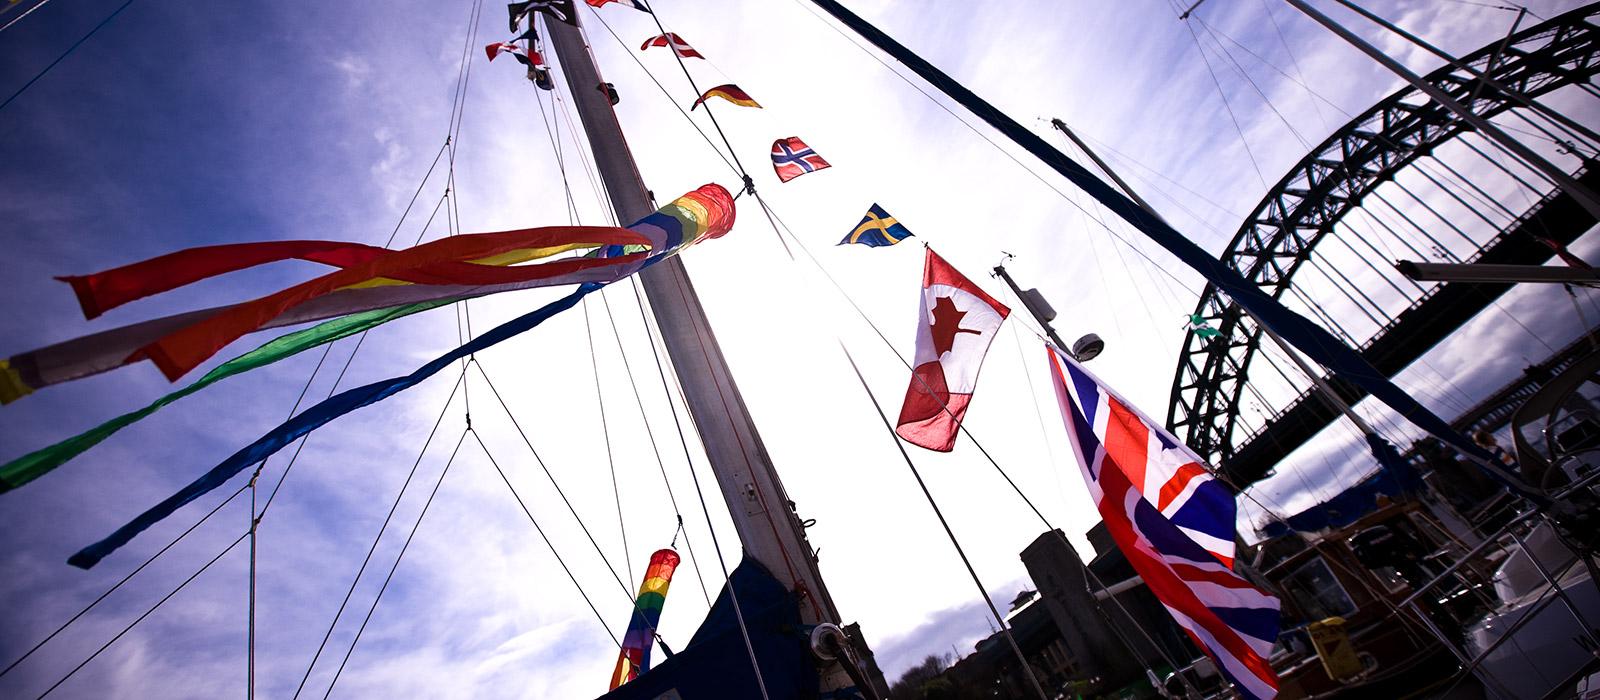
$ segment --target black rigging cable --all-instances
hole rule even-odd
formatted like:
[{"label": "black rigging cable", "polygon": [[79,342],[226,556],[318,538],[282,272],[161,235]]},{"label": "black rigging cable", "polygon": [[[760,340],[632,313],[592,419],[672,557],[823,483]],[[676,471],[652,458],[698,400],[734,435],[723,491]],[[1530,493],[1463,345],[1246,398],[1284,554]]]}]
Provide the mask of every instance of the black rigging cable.
[{"label": "black rigging cable", "polygon": [[193,574],[187,578],[159,601],[76,666],[63,677],[38,696],[36,700],[44,698],[123,636],[208,569],[241,542],[247,538],[249,533],[245,532]]},{"label": "black rigging cable", "polygon": [[553,544],[533,516],[523,500],[475,430],[469,430],[496,470],[531,523],[569,577],[604,629],[620,650],[622,644],[606,624],[605,620],[565,562],[560,556]]},{"label": "black rigging cable", "polygon": [[[69,55],[101,29],[107,25],[135,0],[127,0],[126,1],[47,66],[0,104],[0,110],[2,110]],[[26,15],[26,13],[5,26],[8,27]]]},{"label": "black rigging cable", "polygon": [[489,378],[481,360],[475,359],[472,364],[478,368],[480,375],[486,383],[534,458],[596,551],[624,593],[631,598],[632,594],[617,572],[616,568],[606,556],[581,516],[579,516],[571,502],[535,448],[498,390]]},{"label": "black rigging cable", "polygon": [[313,670],[354,592],[381,539],[406,493],[416,473],[452,402],[456,392],[462,387],[465,377],[463,372],[458,378],[425,441],[411,469],[397,494],[393,503],[348,589],[319,646],[308,666],[293,697],[297,698],[304,688]]},{"label": "black rigging cable", "polygon": [[610,438],[609,427],[605,406],[595,346],[586,298],[582,301],[586,335],[591,357],[591,365],[595,380],[595,390],[598,404],[600,421],[615,501],[624,555],[625,568],[628,572],[628,580],[634,580],[623,511],[620,501],[620,490],[617,477],[613,446]]},{"label": "black rigging cable", "polygon": [[325,693],[324,700],[329,697],[352,654],[383,595],[439,490],[445,477],[453,464],[466,437],[472,430],[468,427],[463,433],[445,466],[442,470],[403,544],[370,607]]},{"label": "black rigging cable", "polygon": [[92,609],[191,533],[245,490],[246,486],[241,488],[220,503],[173,540],[145,561],[56,629],[3,669],[0,669],[1,678]]}]

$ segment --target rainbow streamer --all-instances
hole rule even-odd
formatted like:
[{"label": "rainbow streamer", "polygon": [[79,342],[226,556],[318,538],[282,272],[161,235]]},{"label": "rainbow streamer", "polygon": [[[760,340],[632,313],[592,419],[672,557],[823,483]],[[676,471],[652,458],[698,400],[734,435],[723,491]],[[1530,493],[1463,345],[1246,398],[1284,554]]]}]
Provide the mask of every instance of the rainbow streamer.
[{"label": "rainbow streamer", "polygon": [[673,573],[680,562],[679,554],[670,549],[662,549],[653,554],[635,602],[633,614],[621,647],[617,664],[612,676],[610,689],[614,690],[622,684],[632,680],[649,669],[649,657],[660,615]]},{"label": "rainbow streamer", "polygon": [[[534,328],[551,317],[574,306],[585,295],[603,287],[603,283],[585,283],[568,296],[501,325],[422,366],[410,374],[376,382],[333,395],[268,432],[162,502],[157,504],[97,543],[92,544],[70,557],[69,564],[88,569],[143,531],[195,499],[221,486],[241,471],[271,456],[294,440],[354,410],[376,403],[418,384],[461,359]],[[685,195],[628,228],[651,240],[650,254],[625,267],[629,274],[664,259],[690,245],[725,235],[735,223],[733,199],[720,185],[711,184]],[[38,468],[27,467],[28,479],[38,475]]]}]

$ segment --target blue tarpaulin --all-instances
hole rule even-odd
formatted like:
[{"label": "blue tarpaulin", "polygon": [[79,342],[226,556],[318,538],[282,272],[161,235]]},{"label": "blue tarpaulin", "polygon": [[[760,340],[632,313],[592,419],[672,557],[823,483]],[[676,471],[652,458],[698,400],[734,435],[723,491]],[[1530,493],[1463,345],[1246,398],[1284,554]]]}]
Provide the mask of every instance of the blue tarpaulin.
[{"label": "blue tarpaulin", "polygon": [[1421,488],[1423,483],[1417,471],[1397,453],[1394,447],[1382,438],[1375,435],[1368,435],[1366,439],[1381,467],[1378,472],[1332,498],[1284,520],[1270,522],[1262,528],[1262,533],[1268,537],[1282,536],[1290,531],[1313,532],[1351,524],[1368,512],[1376,509],[1378,496],[1398,497],[1403,492]]}]

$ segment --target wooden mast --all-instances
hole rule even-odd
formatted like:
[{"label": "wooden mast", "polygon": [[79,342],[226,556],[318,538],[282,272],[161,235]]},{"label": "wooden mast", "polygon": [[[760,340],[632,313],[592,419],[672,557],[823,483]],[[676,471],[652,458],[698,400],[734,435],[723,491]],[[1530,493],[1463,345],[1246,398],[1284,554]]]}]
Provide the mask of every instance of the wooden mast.
[{"label": "wooden mast", "polygon": [[[802,621],[808,625],[839,625],[842,620],[821,578],[814,553],[726,363],[681,258],[674,256],[641,272],[640,278],[696,429],[747,556],[759,561],[781,582],[799,595]],[[590,51],[579,28],[556,21],[546,21],[546,31],[568,85],[619,223],[633,222],[651,213],[655,207],[636,167]],[[843,665],[852,663],[846,659],[843,664],[825,664],[821,685],[825,691],[856,685],[871,698],[876,695],[867,683],[852,681]],[[853,650],[834,639],[826,644],[847,658],[855,655]]]}]

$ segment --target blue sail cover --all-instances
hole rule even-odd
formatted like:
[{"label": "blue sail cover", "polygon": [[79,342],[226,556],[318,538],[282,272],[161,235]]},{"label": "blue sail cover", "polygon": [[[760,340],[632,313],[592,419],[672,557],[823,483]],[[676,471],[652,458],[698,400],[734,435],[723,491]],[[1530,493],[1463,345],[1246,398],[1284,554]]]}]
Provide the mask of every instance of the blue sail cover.
[{"label": "blue sail cover", "polygon": [[762,696],[733,604],[732,596],[737,597],[761,671],[767,694],[771,700],[795,700],[818,696],[817,672],[809,656],[806,630],[802,629],[797,598],[755,560],[746,557],[732,574],[688,646],[640,676],[603,696],[600,700],[655,700],[674,690],[681,699],[760,700]]},{"label": "blue sail cover", "polygon": [[1368,435],[1367,439],[1374,456],[1381,466],[1379,471],[1356,485],[1319,504],[1286,519],[1267,523],[1260,531],[1267,537],[1278,537],[1291,531],[1312,532],[1349,525],[1376,508],[1378,496],[1396,497],[1404,492],[1423,488],[1423,483],[1415,468],[1402,458],[1391,444],[1377,435]]}]

